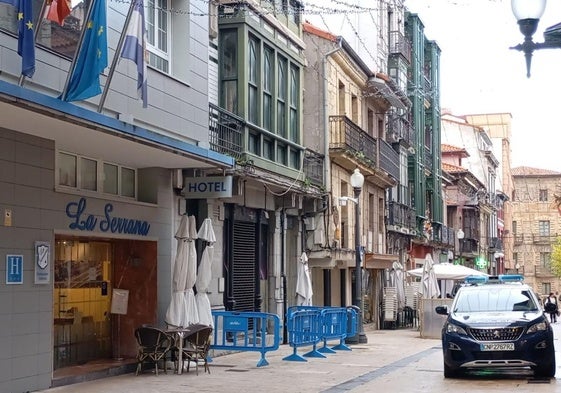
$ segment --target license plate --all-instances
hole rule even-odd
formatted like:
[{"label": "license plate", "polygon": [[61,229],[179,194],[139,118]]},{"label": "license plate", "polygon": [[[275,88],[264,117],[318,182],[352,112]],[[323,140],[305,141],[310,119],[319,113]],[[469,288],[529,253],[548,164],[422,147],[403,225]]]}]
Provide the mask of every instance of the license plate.
[{"label": "license plate", "polygon": [[481,344],[481,351],[513,351],[515,350],[514,343],[484,343],[486,344]]}]

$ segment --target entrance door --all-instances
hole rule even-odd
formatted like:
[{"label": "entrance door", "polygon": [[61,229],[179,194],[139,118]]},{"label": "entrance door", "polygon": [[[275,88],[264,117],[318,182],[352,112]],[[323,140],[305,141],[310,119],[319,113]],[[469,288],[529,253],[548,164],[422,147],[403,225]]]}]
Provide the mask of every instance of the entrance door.
[{"label": "entrance door", "polygon": [[111,341],[110,294],[111,294],[113,245],[107,241],[94,241],[85,239],[57,237],[55,250],[54,291],[54,369],[74,365],[83,364],[90,360],[104,358],[110,358],[112,354]]},{"label": "entrance door", "polygon": [[262,298],[260,284],[260,280],[267,280],[267,267],[268,244],[267,237],[268,229],[267,220],[263,218],[262,211],[254,209],[242,208],[232,205],[228,205],[229,213],[225,228],[227,232],[225,239],[226,245],[226,257],[227,264],[225,268],[226,281],[225,302],[227,309],[233,311],[261,311]]}]

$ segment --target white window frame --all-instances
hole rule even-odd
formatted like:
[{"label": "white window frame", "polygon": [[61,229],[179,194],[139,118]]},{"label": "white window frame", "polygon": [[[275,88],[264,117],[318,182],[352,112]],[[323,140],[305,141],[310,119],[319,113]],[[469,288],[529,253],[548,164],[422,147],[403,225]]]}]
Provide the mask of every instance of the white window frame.
[{"label": "white window frame", "polygon": [[[138,170],[130,167],[117,164],[113,162],[109,162],[65,151],[59,150],[56,156],[56,161],[55,180],[56,188],[63,190],[74,190],[93,195],[98,195],[109,196],[115,198],[120,198],[136,200],[138,195]],[[60,154],[63,154],[75,157],[76,167],[76,187],[69,186],[60,183],[59,172],[59,160]],[[96,162],[96,175],[97,179],[96,190],[84,189],[82,187],[81,165],[82,159],[92,160]],[[117,167],[117,194],[103,192],[103,185],[105,177],[104,170],[104,164],[112,165]],[[127,196],[123,195],[122,173],[123,169],[134,171],[134,196]]]}]

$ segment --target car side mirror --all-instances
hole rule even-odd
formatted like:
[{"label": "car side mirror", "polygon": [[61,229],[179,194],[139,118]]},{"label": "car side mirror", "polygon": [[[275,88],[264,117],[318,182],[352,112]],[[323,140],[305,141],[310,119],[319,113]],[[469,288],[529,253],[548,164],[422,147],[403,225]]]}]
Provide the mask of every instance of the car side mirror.
[{"label": "car side mirror", "polygon": [[435,309],[436,313],[440,315],[447,315],[449,314],[448,310],[448,306],[446,305],[440,305],[442,306],[437,306]]}]

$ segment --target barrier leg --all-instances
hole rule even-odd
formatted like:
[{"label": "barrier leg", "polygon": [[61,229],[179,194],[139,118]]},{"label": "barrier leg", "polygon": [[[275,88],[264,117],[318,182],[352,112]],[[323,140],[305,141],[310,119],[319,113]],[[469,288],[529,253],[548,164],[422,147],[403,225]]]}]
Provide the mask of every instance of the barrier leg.
[{"label": "barrier leg", "polygon": [[332,349],[327,346],[327,340],[324,340],[324,344],[318,351],[322,353],[336,353],[336,351]]},{"label": "barrier leg", "polygon": [[290,361],[294,361],[307,362],[307,360],[303,357],[302,356],[297,354],[297,351],[296,346],[293,351],[293,354],[285,357],[284,356],[283,360]]},{"label": "barrier leg", "polygon": [[270,364],[269,363],[265,358],[265,352],[262,352],[261,355],[261,359],[258,361],[257,366],[258,367],[266,366]]},{"label": "barrier leg", "polygon": [[335,349],[333,350],[351,351],[352,349],[344,343],[345,338],[342,338],[339,344],[331,348]]},{"label": "barrier leg", "polygon": [[316,348],[316,344],[314,344],[313,347],[313,349],[309,352],[303,355],[304,357],[321,358],[326,358],[326,356],[319,352]]}]

